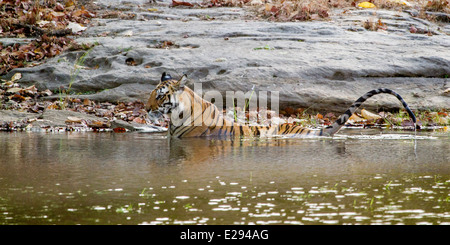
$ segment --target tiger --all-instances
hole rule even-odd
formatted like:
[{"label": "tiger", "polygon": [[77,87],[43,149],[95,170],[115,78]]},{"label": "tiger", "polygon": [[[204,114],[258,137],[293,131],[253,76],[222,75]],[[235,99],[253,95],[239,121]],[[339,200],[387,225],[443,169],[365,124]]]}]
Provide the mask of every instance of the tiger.
[{"label": "tiger", "polygon": [[[187,76],[183,75],[179,80],[172,78],[170,74],[163,72],[159,83],[151,93],[147,102],[145,108],[150,118],[154,120],[165,114],[171,118],[168,129],[168,136],[178,138],[191,137],[214,136],[250,137],[273,136],[300,137],[332,136],[338,132],[361,105],[365,101],[375,95],[384,93],[393,95],[400,101],[416,126],[416,117],[408,105],[400,95],[392,90],[385,88],[374,89],[368,92],[355,101],[331,126],[319,129],[313,129],[307,128],[297,125],[286,123],[271,126],[243,125],[225,118],[221,111],[212,103],[204,99],[189,88],[186,84]],[[180,121],[174,123],[171,116],[174,112],[181,117]]]}]

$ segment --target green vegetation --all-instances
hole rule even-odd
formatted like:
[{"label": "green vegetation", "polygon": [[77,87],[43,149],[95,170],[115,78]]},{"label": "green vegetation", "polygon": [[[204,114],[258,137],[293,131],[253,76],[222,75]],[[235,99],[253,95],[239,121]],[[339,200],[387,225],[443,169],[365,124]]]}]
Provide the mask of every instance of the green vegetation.
[{"label": "green vegetation", "polygon": [[68,88],[64,90],[60,88],[58,92],[59,92],[59,98],[62,109],[65,109],[67,105],[69,97],[70,92],[71,94],[71,89],[72,85],[74,82],[80,71],[80,70],[84,68],[84,63],[88,55],[91,51],[93,47],[91,47],[85,52],[76,60],[70,73],[70,80]]},{"label": "green vegetation", "polygon": [[257,47],[253,49],[255,50],[275,50],[275,48],[271,47],[267,44],[268,45],[266,45],[263,47]]}]

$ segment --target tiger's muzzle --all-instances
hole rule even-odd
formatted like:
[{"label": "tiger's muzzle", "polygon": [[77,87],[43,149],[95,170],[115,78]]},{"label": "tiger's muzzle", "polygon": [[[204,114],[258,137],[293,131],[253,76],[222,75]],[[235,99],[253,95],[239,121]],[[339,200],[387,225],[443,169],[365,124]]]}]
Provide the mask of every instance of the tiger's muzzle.
[{"label": "tiger's muzzle", "polygon": [[164,121],[164,115],[161,111],[157,110],[149,110],[148,115],[149,120],[153,123],[156,124],[160,123],[163,119]]}]

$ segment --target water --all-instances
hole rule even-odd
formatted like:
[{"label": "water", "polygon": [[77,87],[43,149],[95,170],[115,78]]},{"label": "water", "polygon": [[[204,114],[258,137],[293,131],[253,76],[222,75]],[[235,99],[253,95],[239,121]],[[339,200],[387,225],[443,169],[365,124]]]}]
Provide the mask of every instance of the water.
[{"label": "water", "polygon": [[21,132],[0,134],[0,224],[340,224],[450,224],[450,134],[446,132],[418,132],[415,138],[413,132],[362,130],[347,130],[332,138],[306,139],[253,139],[239,140],[195,139],[170,140],[163,134],[131,133],[33,133]]}]

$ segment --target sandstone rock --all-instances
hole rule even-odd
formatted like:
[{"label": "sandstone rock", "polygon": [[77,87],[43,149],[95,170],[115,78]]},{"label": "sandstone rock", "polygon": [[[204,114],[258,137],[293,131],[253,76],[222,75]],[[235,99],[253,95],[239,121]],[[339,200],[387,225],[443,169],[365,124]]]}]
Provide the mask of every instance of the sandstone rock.
[{"label": "sandstone rock", "polygon": [[[83,98],[105,101],[124,101],[137,100],[146,101],[150,92],[158,82],[162,72],[168,72],[175,78],[187,73],[191,86],[195,82],[202,83],[203,92],[218,90],[223,94],[227,91],[248,91],[255,85],[255,91],[279,91],[281,106],[289,105],[320,110],[342,112],[356,99],[367,91],[381,87],[387,87],[401,94],[412,109],[431,109],[450,108],[450,98],[441,92],[444,88],[449,86],[450,62],[449,23],[438,24],[417,18],[406,12],[371,9],[345,11],[336,10],[330,21],[290,22],[285,23],[256,20],[248,20],[246,8],[169,8],[169,0],[156,5],[158,12],[143,11],[146,1],[134,0],[124,5],[137,15],[135,19],[95,19],[90,27],[76,40],[81,43],[99,42],[88,55],[77,76],[73,75],[74,67],[83,51],[67,52],[39,66],[12,70],[7,77],[19,71],[24,76],[19,82],[31,85],[35,84],[39,89],[58,90],[61,86],[67,88],[72,81],[71,89]],[[395,98],[385,95],[381,95],[369,100],[364,104],[367,109],[389,109],[402,107]],[[361,24],[368,19],[379,20],[387,26],[384,30],[368,31]],[[418,29],[429,30],[430,35],[410,32],[411,24]],[[98,4],[117,6],[121,1],[99,1]],[[205,20],[204,16],[210,16],[210,20]],[[132,33],[131,37],[122,33]]]}]

